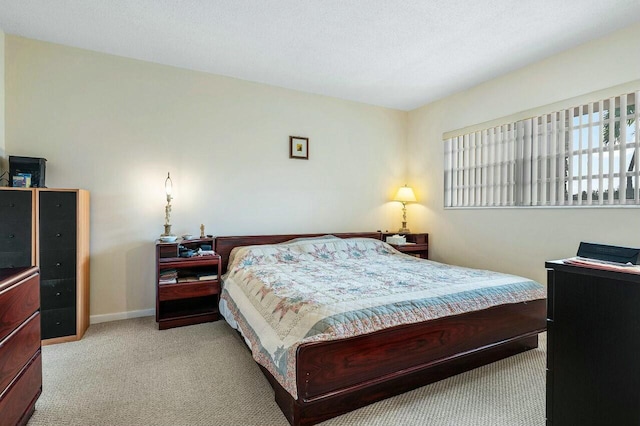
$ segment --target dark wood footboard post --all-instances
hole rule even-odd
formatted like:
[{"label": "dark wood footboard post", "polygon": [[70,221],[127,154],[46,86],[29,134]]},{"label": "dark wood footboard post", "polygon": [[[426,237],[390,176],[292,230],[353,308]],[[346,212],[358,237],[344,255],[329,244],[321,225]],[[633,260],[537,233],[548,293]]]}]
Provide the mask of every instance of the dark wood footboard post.
[{"label": "dark wood footboard post", "polygon": [[287,419],[292,426],[301,426],[301,408],[298,403],[275,379],[264,367],[258,364],[266,378],[268,379],[274,391],[276,402]]}]

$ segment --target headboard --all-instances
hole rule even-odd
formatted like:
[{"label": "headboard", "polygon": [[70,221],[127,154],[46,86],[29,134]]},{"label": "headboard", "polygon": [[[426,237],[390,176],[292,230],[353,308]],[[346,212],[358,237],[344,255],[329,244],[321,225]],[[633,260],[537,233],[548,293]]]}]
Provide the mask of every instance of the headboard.
[{"label": "headboard", "polygon": [[221,256],[222,268],[222,274],[226,273],[230,254],[233,248],[239,246],[243,246],[281,243],[289,240],[297,238],[314,237],[326,235],[333,235],[340,238],[371,238],[380,240],[382,237],[382,232],[357,232],[353,233],[326,233],[304,234],[265,235],[251,236],[224,236],[215,238],[214,248],[215,252]]}]

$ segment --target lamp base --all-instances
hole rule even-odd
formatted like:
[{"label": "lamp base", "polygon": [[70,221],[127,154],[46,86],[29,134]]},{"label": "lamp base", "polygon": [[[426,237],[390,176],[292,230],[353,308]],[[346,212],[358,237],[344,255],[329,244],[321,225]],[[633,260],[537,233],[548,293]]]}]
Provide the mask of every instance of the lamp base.
[{"label": "lamp base", "polygon": [[404,222],[403,220],[401,228],[399,229],[398,233],[410,233],[410,231],[407,227],[407,222]]},{"label": "lamp base", "polygon": [[172,224],[166,224],[164,225],[165,231],[161,236],[172,236],[171,231]]}]

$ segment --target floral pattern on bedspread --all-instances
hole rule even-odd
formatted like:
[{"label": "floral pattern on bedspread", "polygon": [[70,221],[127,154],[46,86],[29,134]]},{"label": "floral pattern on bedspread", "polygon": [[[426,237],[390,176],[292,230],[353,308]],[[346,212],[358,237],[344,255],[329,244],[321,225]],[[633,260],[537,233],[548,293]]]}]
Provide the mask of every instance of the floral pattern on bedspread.
[{"label": "floral pattern on bedspread", "polygon": [[293,397],[297,398],[295,370],[295,353],[300,344],[313,341],[324,341],[359,335],[402,324],[408,324],[487,308],[498,305],[546,298],[545,289],[536,282],[520,277],[488,271],[451,266],[402,254],[382,241],[360,238],[344,240],[334,238],[277,245],[241,247],[232,252],[221,296],[251,345],[254,359],[268,370]]}]

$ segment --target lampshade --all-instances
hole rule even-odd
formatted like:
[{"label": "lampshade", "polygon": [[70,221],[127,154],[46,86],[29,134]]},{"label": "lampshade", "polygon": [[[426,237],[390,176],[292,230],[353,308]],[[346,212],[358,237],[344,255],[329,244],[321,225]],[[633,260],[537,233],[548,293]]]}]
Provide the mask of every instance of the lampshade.
[{"label": "lampshade", "polygon": [[397,201],[405,203],[408,202],[416,202],[417,200],[414,193],[412,188],[406,185],[404,186],[399,188],[399,189],[393,201]]},{"label": "lampshade", "polygon": [[168,175],[165,181],[165,190],[167,197],[170,197],[172,194],[172,181],[170,177],[170,173],[168,173]]}]

